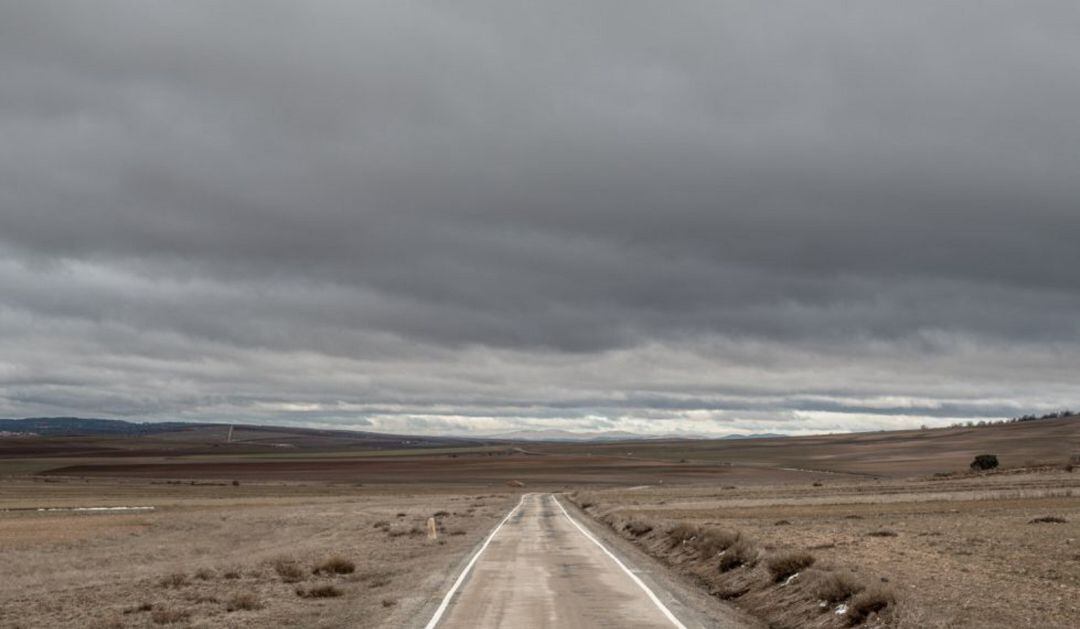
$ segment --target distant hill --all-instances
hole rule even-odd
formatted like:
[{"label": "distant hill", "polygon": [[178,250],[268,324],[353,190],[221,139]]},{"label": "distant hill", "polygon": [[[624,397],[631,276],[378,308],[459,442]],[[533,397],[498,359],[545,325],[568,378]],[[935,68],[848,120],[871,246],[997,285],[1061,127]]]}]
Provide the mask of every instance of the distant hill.
[{"label": "distant hill", "polygon": [[0,419],[0,432],[19,433],[27,433],[43,436],[108,435],[140,435],[170,432],[207,426],[212,424],[205,424],[177,422],[133,422],[121,420],[68,417],[40,417],[42,418]]},{"label": "distant hill", "polygon": [[515,441],[591,442],[657,440],[674,440],[678,439],[693,440],[724,439],[743,439],[782,437],[786,435],[772,433],[761,433],[744,435],[732,434],[721,436],[717,436],[695,433],[642,434],[624,431],[611,431],[577,432],[554,429],[547,430],[522,430],[496,434],[487,437],[492,439]]}]

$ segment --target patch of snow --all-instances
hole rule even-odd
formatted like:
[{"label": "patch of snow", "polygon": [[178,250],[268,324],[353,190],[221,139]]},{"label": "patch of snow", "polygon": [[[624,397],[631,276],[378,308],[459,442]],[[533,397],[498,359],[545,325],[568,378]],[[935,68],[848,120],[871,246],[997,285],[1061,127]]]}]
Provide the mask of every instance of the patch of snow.
[{"label": "patch of snow", "polygon": [[848,606],[845,604],[841,604],[836,608],[835,613],[837,615],[843,615],[847,614],[848,610]]}]

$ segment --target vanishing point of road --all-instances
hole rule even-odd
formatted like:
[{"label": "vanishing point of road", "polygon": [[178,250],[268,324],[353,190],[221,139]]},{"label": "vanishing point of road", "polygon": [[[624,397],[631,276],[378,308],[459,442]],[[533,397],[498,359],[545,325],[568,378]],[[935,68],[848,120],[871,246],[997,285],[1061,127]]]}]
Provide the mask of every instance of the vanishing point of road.
[{"label": "vanishing point of road", "polygon": [[547,628],[694,629],[704,627],[743,627],[739,623],[711,617],[705,619],[679,602],[651,578],[618,557],[551,494],[526,494],[472,557],[427,624],[425,629],[543,629]]}]

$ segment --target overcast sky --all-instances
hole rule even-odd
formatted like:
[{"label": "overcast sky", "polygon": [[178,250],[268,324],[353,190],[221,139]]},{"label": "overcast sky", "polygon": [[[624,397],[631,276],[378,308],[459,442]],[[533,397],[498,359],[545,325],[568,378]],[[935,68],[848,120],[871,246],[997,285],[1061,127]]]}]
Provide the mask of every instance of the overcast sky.
[{"label": "overcast sky", "polygon": [[425,433],[495,432],[520,428],[616,429],[658,433],[812,432],[934,425],[1080,406],[1080,11],[1074,2],[840,2],[438,1],[62,2],[0,2],[0,416],[70,415],[143,419],[228,420]]}]

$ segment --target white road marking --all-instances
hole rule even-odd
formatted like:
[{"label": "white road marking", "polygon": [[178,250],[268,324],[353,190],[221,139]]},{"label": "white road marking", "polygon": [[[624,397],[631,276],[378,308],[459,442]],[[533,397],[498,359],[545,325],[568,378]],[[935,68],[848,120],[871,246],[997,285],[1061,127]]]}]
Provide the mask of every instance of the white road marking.
[{"label": "white road marking", "polygon": [[554,501],[569,521],[587,538],[599,547],[606,554],[647,594],[650,599],[671,623],[679,629],[687,629],[685,625],[664,605],[650,588],[620,560],[589,532],[571,517],[555,496],[552,496]]},{"label": "white road marking", "polygon": [[434,629],[442,617],[448,607],[451,600],[481,555],[488,546],[493,538],[507,521],[520,509],[523,504],[525,498],[532,494],[523,494],[519,502],[493,530],[463,570],[441,602],[430,621],[425,625],[425,629]]}]

